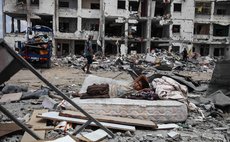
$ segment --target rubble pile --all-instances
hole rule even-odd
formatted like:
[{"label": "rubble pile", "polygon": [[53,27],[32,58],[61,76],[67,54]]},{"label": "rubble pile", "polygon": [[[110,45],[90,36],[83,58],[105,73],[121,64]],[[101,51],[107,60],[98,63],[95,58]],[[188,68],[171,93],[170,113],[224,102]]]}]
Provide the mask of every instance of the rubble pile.
[{"label": "rubble pile", "polygon": [[[62,141],[65,142],[88,141],[109,141],[113,142],[124,141],[182,141],[226,142],[229,141],[229,115],[224,113],[229,104],[229,97],[225,90],[218,90],[207,97],[206,98],[207,82],[198,82],[188,75],[183,74],[176,71],[205,72],[203,73],[212,72],[216,60],[206,57],[200,57],[195,60],[191,58],[186,62],[181,60],[179,56],[165,52],[155,54],[139,55],[135,54],[127,57],[117,57],[115,56],[108,58],[95,57],[95,61],[92,67],[94,71],[104,71],[113,73],[119,70],[124,72],[131,76],[133,80],[116,80],[116,76],[112,78],[89,75],[85,76],[83,83],[78,87],[73,81],[71,85],[64,84],[56,86],[72,100],[103,125],[115,134],[115,139],[92,121],[85,129],[80,128],[90,119],[85,115],[71,106],[66,100],[61,97],[53,90],[48,87],[40,86],[35,90],[31,90],[28,86],[9,84],[7,83],[0,86],[0,104],[12,112],[16,118],[25,124],[42,138],[52,142]],[[0,127],[0,137],[2,142],[13,141],[36,141],[33,137],[29,135],[8,118],[0,112],[0,125],[5,127]],[[64,58],[53,58],[54,66],[59,66],[63,68],[70,67],[79,71],[78,74],[83,73],[80,68],[84,61],[84,58],[79,56],[69,56]]]},{"label": "rubble pile", "polygon": [[[161,51],[163,52],[153,53],[149,53],[145,55],[143,54],[137,54],[127,55],[127,57],[122,56],[111,56],[102,58],[102,56],[98,56],[97,53],[94,59],[94,61],[91,68],[96,71],[100,70],[113,71],[117,71],[120,69],[126,69],[130,68],[129,65],[135,65],[145,69],[146,70],[154,70],[173,71],[171,70],[180,71],[205,72],[211,72],[214,68],[216,60],[207,56],[197,56],[191,55],[188,59],[187,61],[183,61],[181,56],[177,54],[172,52],[170,53],[166,51]],[[55,66],[67,66],[79,69],[81,68],[85,61],[84,57],[83,56],[69,55],[69,56],[61,58],[57,58],[53,57],[52,59],[53,61]]]}]

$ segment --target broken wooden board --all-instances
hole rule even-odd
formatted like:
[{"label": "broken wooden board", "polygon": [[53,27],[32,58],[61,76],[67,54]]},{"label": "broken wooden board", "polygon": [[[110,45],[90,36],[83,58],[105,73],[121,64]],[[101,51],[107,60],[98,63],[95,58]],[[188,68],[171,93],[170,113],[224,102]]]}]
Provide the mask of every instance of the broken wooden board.
[{"label": "broken wooden board", "polygon": [[[92,117],[93,117],[97,120],[101,122],[106,122],[120,124],[135,126],[146,127],[153,128],[153,129],[157,128],[157,124],[156,124],[153,122],[149,120],[134,119],[130,118],[118,117],[108,116],[96,115],[92,115]],[[59,113],[60,116],[70,117],[75,118],[86,119],[87,117],[80,112],[73,111],[67,110],[64,111]]]},{"label": "broken wooden board", "polygon": [[87,139],[91,142],[95,142],[100,141],[106,138],[108,134],[103,130],[101,129],[99,129],[90,133],[84,134],[82,134],[83,137]]},{"label": "broken wooden board", "polygon": [[[41,131],[36,131],[32,128],[40,127],[45,127],[46,125],[46,121],[43,120],[43,119],[35,117],[39,114],[41,114],[49,111],[44,109],[42,110],[34,110],[29,122],[30,125],[32,125],[32,127],[31,129],[42,139],[46,138],[45,137],[45,130]],[[36,139],[34,139],[31,135],[26,132],[25,132],[21,140],[21,142],[29,142],[36,141]]]},{"label": "broken wooden board", "polygon": [[[83,124],[87,122],[87,120],[80,119],[67,117],[61,116],[59,116],[59,112],[46,112],[41,115],[37,115],[37,117],[47,119],[59,121],[65,121],[79,124]],[[102,125],[108,128],[119,130],[129,131],[133,131],[132,132],[136,130],[134,126],[123,125],[119,124],[115,124],[111,123],[101,122]],[[93,122],[91,123],[89,124],[93,126],[98,126]]]},{"label": "broken wooden board", "polygon": [[158,124],[158,126],[157,130],[166,130],[171,129],[178,128],[180,127],[176,124]]},{"label": "broken wooden board", "polygon": [[22,128],[18,126],[18,125],[13,122],[9,122],[11,123],[0,123],[0,137],[4,136],[8,134],[10,134],[17,131],[22,130]]},{"label": "broken wooden board", "polygon": [[0,102],[1,103],[6,102],[10,102],[19,101],[21,99],[22,93],[22,92],[18,93],[5,94],[1,97]]},{"label": "broken wooden board", "polygon": [[43,127],[39,126],[40,127],[34,127],[32,128],[36,131],[47,130],[54,130],[55,129],[54,126],[47,126]]}]

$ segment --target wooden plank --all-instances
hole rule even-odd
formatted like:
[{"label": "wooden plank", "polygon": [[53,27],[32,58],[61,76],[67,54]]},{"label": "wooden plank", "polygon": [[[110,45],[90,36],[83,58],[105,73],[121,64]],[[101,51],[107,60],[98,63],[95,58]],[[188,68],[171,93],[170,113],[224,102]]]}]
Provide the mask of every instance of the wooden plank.
[{"label": "wooden plank", "polygon": [[54,126],[50,126],[40,127],[42,126],[38,127],[37,126],[32,128],[36,131],[47,130],[54,130],[55,129]]},{"label": "wooden plank", "polygon": [[[157,129],[157,124],[149,120],[144,120],[128,118],[120,117],[106,116],[96,115],[92,115],[94,118],[101,122],[106,122],[120,124],[135,126],[146,127],[155,129],[156,127]],[[67,110],[63,111],[58,114],[61,116],[65,116],[75,118],[86,119],[86,116],[84,115],[80,112],[73,111]]]},{"label": "wooden plank", "polygon": [[100,141],[106,138],[107,137],[107,133],[103,130],[101,129],[99,129],[90,133],[85,134],[81,135],[90,141],[93,142],[95,142]]},{"label": "wooden plank", "polygon": [[176,124],[158,124],[158,128],[156,129],[161,130],[166,130],[171,129],[178,128],[180,127]]},{"label": "wooden plank", "polygon": [[[46,112],[48,113],[44,113],[41,115],[37,115],[37,117],[47,119],[59,121],[65,121],[74,123],[79,124],[83,124],[87,122],[87,120],[80,119],[67,117],[61,116],[59,116],[59,112]],[[101,124],[108,128],[119,130],[129,131],[133,131],[132,132],[136,130],[134,126],[130,126],[126,125],[116,124],[104,122],[101,122]],[[93,122],[89,125],[96,126],[98,126]]]},{"label": "wooden plank", "polygon": [[10,102],[19,101],[21,99],[22,93],[22,92],[18,93],[5,94],[1,97],[0,102],[0,103],[5,102]]},{"label": "wooden plank", "polygon": [[[34,128],[39,127],[45,127],[46,125],[46,121],[43,120],[43,119],[35,117],[39,114],[41,114],[49,111],[44,109],[42,110],[34,110],[29,122],[30,125],[32,125],[32,128],[31,129],[41,138],[44,139],[45,137],[45,130],[41,131],[35,131],[33,128],[36,127]],[[25,132],[21,140],[21,142],[29,142],[36,141],[36,139],[34,139],[31,135],[26,132]]]},{"label": "wooden plank", "polygon": [[13,122],[9,122],[11,123],[0,123],[0,137],[4,136],[11,133],[21,130],[22,130],[21,127],[20,127],[16,124]]}]

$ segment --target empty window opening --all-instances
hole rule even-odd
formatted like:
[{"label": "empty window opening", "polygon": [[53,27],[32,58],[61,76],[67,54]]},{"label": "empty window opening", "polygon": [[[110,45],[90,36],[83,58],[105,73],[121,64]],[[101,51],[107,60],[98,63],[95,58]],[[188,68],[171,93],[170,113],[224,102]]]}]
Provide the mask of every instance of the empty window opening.
[{"label": "empty window opening", "polygon": [[25,34],[26,32],[27,26],[26,28],[27,22],[26,20],[22,20],[22,19],[26,19],[26,15],[21,15],[21,17],[11,17],[7,15],[6,16],[6,22],[7,20],[9,24],[4,25],[6,26],[6,33],[12,33],[21,34],[19,33]]},{"label": "empty window opening", "polygon": [[67,2],[59,1],[59,7],[62,8],[69,8],[69,2]]},{"label": "empty window opening", "polygon": [[157,42],[151,42],[151,52],[155,52],[156,53],[161,52],[165,50],[168,51],[169,47],[170,46],[165,46],[170,44],[167,42],[161,42],[163,43]]},{"label": "empty window opening", "polygon": [[142,49],[142,46],[141,42],[129,42],[128,45],[128,54],[131,54],[131,51],[136,51],[137,53],[141,53]]},{"label": "empty window opening", "polygon": [[214,56],[224,56],[224,48],[214,48]]},{"label": "empty window opening", "polygon": [[226,10],[224,9],[217,9],[217,10],[216,14],[219,15],[226,15]]},{"label": "empty window opening", "polygon": [[83,55],[85,43],[85,41],[81,40],[83,41],[76,41],[75,44],[75,49],[74,52],[75,50],[75,55]]},{"label": "empty window opening", "polygon": [[73,33],[77,31],[77,19],[75,18],[59,18],[59,31],[65,33]]},{"label": "empty window opening", "polygon": [[106,42],[105,51],[106,56],[107,55],[116,54],[117,52],[117,46],[114,41],[108,41]]},{"label": "empty window opening", "polygon": [[[77,40],[79,41],[75,41],[75,45],[74,54],[77,55],[83,55],[84,52],[85,42],[84,40]],[[95,41],[92,41],[92,48],[94,53],[98,52],[97,51],[97,45]]]},{"label": "empty window opening", "polygon": [[170,13],[170,4],[168,3],[163,3],[163,1],[156,1],[155,11],[155,15],[153,16],[162,16],[166,15]]},{"label": "empty window opening", "polygon": [[209,54],[209,45],[201,45],[200,48],[200,55],[203,56],[208,56]]},{"label": "empty window opening", "polygon": [[172,46],[172,50],[171,51],[175,53],[179,53],[180,51],[180,46]]},{"label": "empty window opening", "polygon": [[203,35],[209,35],[210,29],[210,25],[208,24],[201,24],[195,23],[194,28],[194,34]]},{"label": "empty window opening", "polygon": [[52,16],[38,15],[41,19],[31,19],[32,25],[32,26],[39,25],[43,25],[48,27],[52,29],[53,27],[53,20]]},{"label": "empty window opening", "polygon": [[70,31],[69,28],[69,23],[65,22],[59,22],[59,31],[61,32],[68,33]]},{"label": "empty window opening", "polygon": [[99,19],[83,19],[82,22],[82,29],[88,31],[99,31]]},{"label": "empty window opening", "polygon": [[120,9],[125,9],[126,6],[125,1],[121,0],[118,0],[118,3],[117,8]]},{"label": "empty window opening", "polygon": [[16,5],[22,5],[26,4],[26,0],[17,0],[16,3],[17,1]]},{"label": "empty window opening", "polygon": [[69,55],[69,44],[67,43],[62,43],[62,55],[65,56]]},{"label": "empty window opening", "polygon": [[151,37],[165,38],[169,38],[169,26],[168,25],[162,26],[156,23],[152,23],[151,30]]},{"label": "empty window opening", "polygon": [[139,2],[134,1],[130,1],[129,4],[129,10],[132,11],[138,11],[139,7]]},{"label": "empty window opening", "polygon": [[107,21],[105,24],[105,36],[110,37],[123,37],[124,35],[124,23],[116,23],[113,21]]},{"label": "empty window opening", "polygon": [[179,25],[173,25],[172,30],[173,33],[180,33],[180,30],[181,26]]},{"label": "empty window opening", "polygon": [[220,16],[226,15],[230,15],[230,10],[229,6],[230,8],[230,3],[228,2],[216,2],[215,5],[214,10],[214,14],[217,15],[222,15]]},{"label": "empty window opening", "polygon": [[31,0],[31,5],[39,5],[39,0]]},{"label": "empty window opening", "polygon": [[174,3],[174,12],[181,12],[181,10],[182,4],[178,3]]},{"label": "empty window opening", "polygon": [[91,9],[100,9],[100,4],[98,3],[91,3]]},{"label": "empty window opening", "polygon": [[228,36],[229,34],[229,26],[224,26],[216,24],[214,24],[213,27],[213,36]]},{"label": "empty window opening", "polygon": [[202,15],[210,15],[211,11],[211,3],[209,2],[196,2],[195,5],[195,14]]},{"label": "empty window opening", "polygon": [[140,41],[144,38],[146,38],[147,35],[146,32],[147,34],[146,29],[147,21],[140,21],[136,24],[129,24],[128,34],[128,38],[132,39],[133,38],[138,38],[139,42]]}]

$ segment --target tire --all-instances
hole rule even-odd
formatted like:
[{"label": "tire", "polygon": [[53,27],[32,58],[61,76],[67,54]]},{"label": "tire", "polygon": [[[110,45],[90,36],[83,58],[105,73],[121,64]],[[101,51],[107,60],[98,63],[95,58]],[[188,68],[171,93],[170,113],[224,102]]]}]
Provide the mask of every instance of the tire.
[{"label": "tire", "polygon": [[51,68],[51,59],[49,59],[46,64],[46,68]]}]

